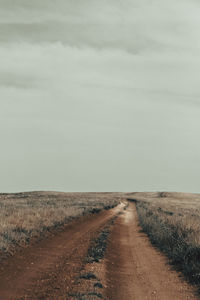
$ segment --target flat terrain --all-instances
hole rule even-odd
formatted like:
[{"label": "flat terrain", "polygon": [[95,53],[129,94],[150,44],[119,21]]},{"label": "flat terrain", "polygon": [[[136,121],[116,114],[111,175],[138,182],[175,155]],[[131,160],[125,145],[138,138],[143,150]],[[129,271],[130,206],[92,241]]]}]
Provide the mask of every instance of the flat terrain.
[{"label": "flat terrain", "polygon": [[115,225],[111,234],[106,256],[107,262],[107,282],[108,286],[106,291],[108,299],[123,300],[142,300],[147,299],[168,300],[177,299],[175,300],[197,299],[194,295],[194,290],[180,278],[178,273],[172,271],[164,256],[154,248],[153,248],[145,234],[141,233],[141,229],[138,225],[137,215],[134,203],[130,203],[128,208],[124,212],[124,214],[120,215]]},{"label": "flat terrain", "polygon": [[[82,215],[53,231],[32,244],[27,245],[6,259],[2,260],[0,270],[0,299],[4,300],[11,299],[42,299],[93,300],[102,298],[109,300],[142,300],[147,299],[168,300],[177,299],[175,300],[197,299],[194,288],[187,284],[179,274],[171,268],[164,256],[152,246],[146,234],[142,233],[139,224],[135,204],[126,200],[127,196],[123,198],[121,203],[114,208],[96,213]],[[106,238],[108,247],[103,251]]]},{"label": "flat terrain", "polygon": [[40,242],[21,251],[1,264],[0,277],[0,299],[4,300],[9,299],[67,299],[68,292],[73,288],[74,281],[80,272],[88,249],[91,238],[94,238],[97,231],[103,227],[105,223],[109,221],[118,212],[118,208],[114,208],[113,210],[105,211],[96,215],[80,219],[69,225],[62,231]]},{"label": "flat terrain", "polygon": [[51,192],[26,192],[24,193],[20,193],[0,194],[0,253],[5,255],[12,254],[16,251],[16,248],[30,243],[33,239],[37,239],[45,235],[50,231],[60,227],[75,218],[115,206],[119,203],[121,195],[116,193],[73,193]]}]

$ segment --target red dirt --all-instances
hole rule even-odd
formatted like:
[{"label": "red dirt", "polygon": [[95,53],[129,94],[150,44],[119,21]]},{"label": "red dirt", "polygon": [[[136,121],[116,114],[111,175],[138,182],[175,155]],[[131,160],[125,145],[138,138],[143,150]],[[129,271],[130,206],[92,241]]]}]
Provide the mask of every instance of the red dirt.
[{"label": "red dirt", "polygon": [[[95,238],[109,220],[120,211],[123,212],[117,219],[115,224],[112,228],[104,261],[100,264],[99,270],[101,270],[101,264],[105,264],[106,272],[103,293],[108,300],[143,300],[147,299],[166,300],[184,300],[189,299],[193,300],[197,299],[194,295],[194,290],[180,278],[178,274],[170,268],[162,254],[152,247],[148,239],[145,234],[141,233],[134,204],[130,203],[127,209],[123,211],[124,205],[119,205],[118,207],[108,211],[104,211],[96,215],[81,218],[68,225],[60,231],[26,248],[3,262],[0,268],[0,300],[23,299],[59,299],[64,300],[71,299],[69,293],[77,288],[76,280],[82,271],[88,269],[85,265],[85,259],[91,239]],[[86,299],[98,299],[98,297],[94,296]],[[83,285],[78,287],[82,289]]]},{"label": "red dirt", "polygon": [[0,269],[0,300],[13,299],[67,299],[68,293],[73,286],[76,277],[80,272],[91,238],[95,237],[97,231],[109,220],[117,213],[117,208],[111,210],[102,212],[88,217],[84,217],[68,225],[63,231],[59,232],[52,236],[44,239],[36,244],[26,248],[12,257],[3,262]]},{"label": "red dirt", "polygon": [[107,275],[107,289],[106,291],[108,300],[143,300],[147,299],[166,300],[174,300],[199,299],[194,296],[194,289],[181,279],[179,274],[171,269],[167,262],[166,258],[150,244],[149,240],[145,234],[141,233],[141,229],[138,224],[136,209],[134,204],[130,203],[128,208],[124,212],[117,220],[110,237],[106,255]]}]

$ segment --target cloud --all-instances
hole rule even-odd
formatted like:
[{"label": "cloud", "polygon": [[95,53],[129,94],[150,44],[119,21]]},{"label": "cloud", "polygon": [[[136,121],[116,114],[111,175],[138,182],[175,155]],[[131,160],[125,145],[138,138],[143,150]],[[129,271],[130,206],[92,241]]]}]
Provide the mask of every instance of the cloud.
[{"label": "cloud", "polygon": [[151,1],[138,1],[134,0],[118,1],[109,0],[100,2],[96,0],[76,1],[73,2],[61,0],[53,1],[48,0],[44,1],[35,1],[31,3],[26,1],[1,1],[1,18],[0,34],[2,42],[24,41],[29,42],[61,42],[76,47],[84,46],[100,48],[117,48],[135,53],[146,51],[148,52],[183,51],[193,50],[197,47],[199,48],[198,30],[200,23],[198,13],[198,8],[199,4],[195,1],[181,1],[177,0],[175,4],[172,0],[167,2],[155,0]]},{"label": "cloud", "polygon": [[93,0],[79,1],[49,0],[29,2],[23,0],[9,1],[0,0],[0,108],[1,157],[0,190],[54,189],[61,190],[143,190],[154,189],[198,191],[198,169],[200,145],[198,141],[199,115],[199,84],[200,68],[198,31],[200,24],[198,13],[199,4],[195,1],[145,1],[133,0],[119,1]]}]

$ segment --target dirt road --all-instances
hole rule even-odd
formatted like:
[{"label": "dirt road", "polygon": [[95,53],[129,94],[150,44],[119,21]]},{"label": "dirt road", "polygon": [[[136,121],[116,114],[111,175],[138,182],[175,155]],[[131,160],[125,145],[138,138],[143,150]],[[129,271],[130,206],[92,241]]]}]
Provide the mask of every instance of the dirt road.
[{"label": "dirt road", "polygon": [[164,256],[154,248],[153,248],[145,234],[141,233],[141,229],[138,224],[136,209],[134,204],[130,203],[127,209],[117,220],[110,237],[106,256],[107,272],[107,298],[114,300],[143,300],[147,299],[162,300],[176,300],[197,299],[194,295],[194,290],[180,278],[176,272],[171,270]]},{"label": "dirt road", "polygon": [[[102,287],[102,294],[105,299],[110,300],[143,300],[147,299],[172,300],[176,300],[197,299],[193,294],[192,288],[179,278],[177,273],[171,270],[163,256],[151,246],[147,237],[141,232],[138,226],[136,212],[134,204],[130,203],[126,211],[123,204],[111,210],[80,219],[69,224],[62,230],[23,250],[19,253],[3,262],[0,268],[0,300],[15,299],[71,299],[70,292],[74,286],[77,291],[76,281],[78,277],[85,268],[86,263],[85,258],[91,242],[114,216],[118,216],[115,222],[112,226],[105,258],[99,265],[104,264],[104,268],[98,268],[106,270],[105,283]],[[81,294],[81,289],[79,294],[72,299],[97,299],[101,296],[97,293],[86,297]]]}]

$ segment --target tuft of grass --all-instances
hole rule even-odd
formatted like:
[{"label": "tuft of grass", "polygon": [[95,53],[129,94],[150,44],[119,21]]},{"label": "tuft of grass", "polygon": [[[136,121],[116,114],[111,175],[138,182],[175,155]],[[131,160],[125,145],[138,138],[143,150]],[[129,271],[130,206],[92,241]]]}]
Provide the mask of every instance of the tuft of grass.
[{"label": "tuft of grass", "polygon": [[90,280],[93,279],[97,279],[96,275],[94,273],[90,272],[83,274],[79,277],[82,279]]},{"label": "tuft of grass", "polygon": [[102,300],[103,297],[101,293],[94,292],[91,292],[87,293],[71,293],[67,295],[77,300],[94,300],[98,298],[101,298]]},{"label": "tuft of grass", "polygon": [[101,288],[103,288],[103,286],[100,282],[96,282],[95,284],[94,282],[94,287]]},{"label": "tuft of grass", "polygon": [[88,296],[92,296],[100,298],[104,298],[103,297],[101,293],[94,292],[90,292],[89,291]]},{"label": "tuft of grass", "polygon": [[68,296],[73,298],[77,300],[88,300],[86,297],[86,295],[82,293],[69,293]]}]

